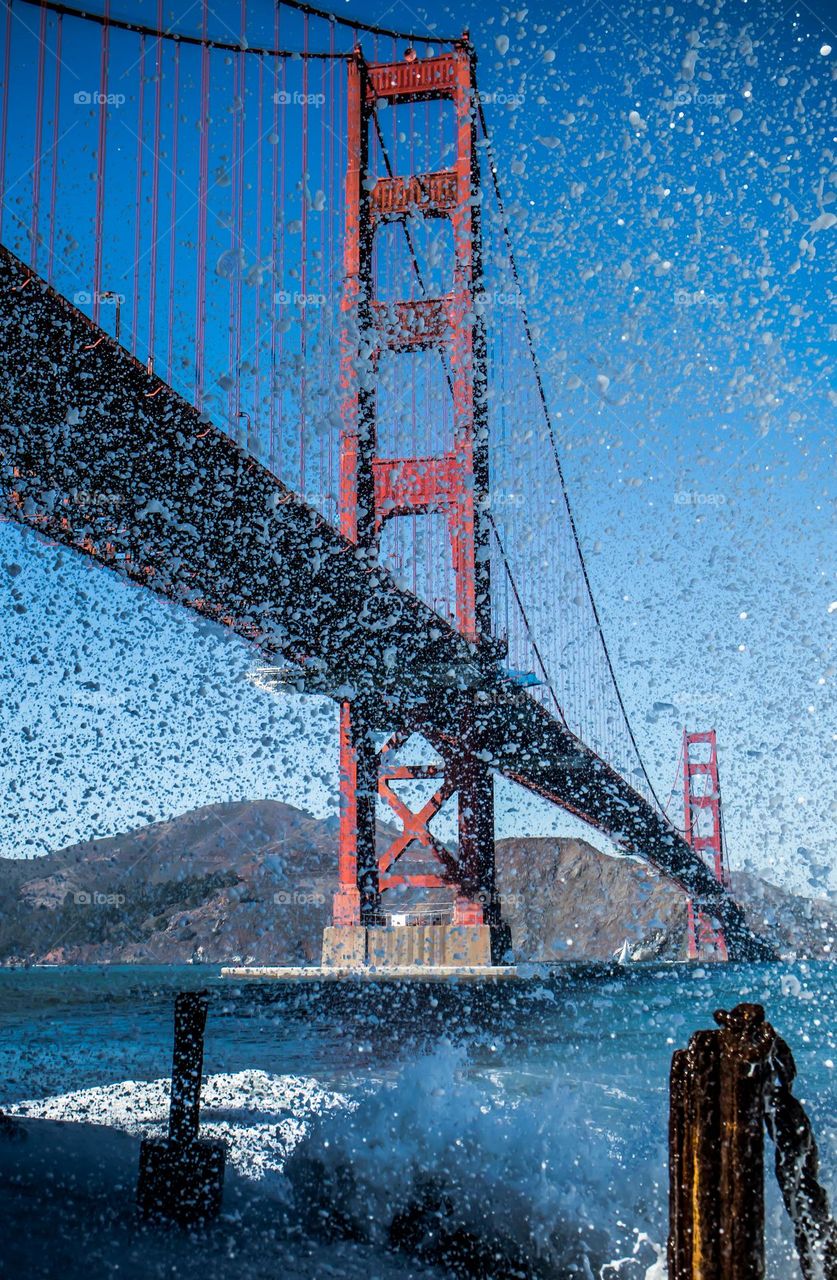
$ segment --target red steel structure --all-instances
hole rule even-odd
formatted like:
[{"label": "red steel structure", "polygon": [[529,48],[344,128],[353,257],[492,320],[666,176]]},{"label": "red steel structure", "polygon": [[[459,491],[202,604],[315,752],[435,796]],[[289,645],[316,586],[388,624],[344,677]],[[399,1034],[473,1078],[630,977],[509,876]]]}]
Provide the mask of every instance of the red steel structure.
[{"label": "red steel structure", "polygon": [[[683,746],[684,836],[696,853],[705,858],[709,853],[716,878],[725,888],[730,887],[724,854],[716,737],[715,730],[691,733],[684,730]],[[698,959],[714,953],[720,959],[727,960],[727,948],[723,930],[714,926],[711,918],[690,898],[688,902],[688,955],[690,959]]]},{"label": "red steel structure", "polygon": [[[339,923],[379,920],[382,891],[390,914],[417,916],[405,891],[445,888],[445,915],[457,888],[456,917],[504,937],[494,885],[492,765],[510,780],[577,814],[681,881],[708,922],[720,919],[731,955],[767,958],[771,953],[705,863],[666,821],[638,751],[603,636],[557,454],[558,502],[545,481],[542,429],[517,432],[531,417],[553,434],[484,114],[474,92],[474,64],[468,40],[432,39],[448,53],[368,64],[338,40],[355,23],[278,0],[269,48],[262,19],[240,0],[237,33],[211,33],[209,0],[199,0],[189,30],[164,29],[162,0],[148,25],[39,0],[39,21],[0,20],[0,278],[0,451],[15,488],[0,497],[4,513],[182,605],[209,615],[292,666],[314,657],[312,689],[355,700],[341,706],[342,752]],[[496,486],[510,502],[488,512],[483,304],[500,298],[483,285],[480,210],[488,286],[513,286],[516,305],[495,306],[490,352],[498,377],[497,417]],[[431,513],[433,527],[413,540],[413,589],[371,572],[386,521]],[[455,244],[448,278],[425,290],[409,238],[422,218],[438,220],[417,234]],[[334,335],[341,339],[342,456],[332,449]],[[458,798],[459,854],[434,839],[435,816]],[[374,846],[377,802],[393,810],[403,829],[382,852]],[[396,173],[388,160],[380,113],[397,159],[429,149],[438,115],[441,160],[412,158]],[[109,59],[117,45],[137,76],[132,90],[118,96]],[[410,262],[397,260],[401,222],[418,280],[385,305]],[[229,154],[229,204],[222,215],[210,165]],[[151,501],[178,508],[162,540],[147,522]],[[79,424],[58,441],[47,423],[63,420],[68,403],[82,406]],[[416,734],[438,754],[432,764],[403,763]],[[489,634],[491,585],[510,640],[501,644]],[[457,635],[436,609],[439,583],[455,601]],[[541,672],[540,694],[498,662],[510,643],[517,675]],[[492,180],[479,190],[474,111]],[[402,382],[385,376],[428,348],[432,353]],[[68,98],[67,77],[81,84],[98,67],[98,89]],[[489,582],[487,523],[504,573]],[[236,103],[208,127],[212,99]],[[102,449],[102,403],[113,421],[108,448]],[[348,140],[336,123],[348,90]],[[396,730],[380,752],[371,728]],[[342,205],[343,142],[351,149]],[[649,796],[629,781],[639,764]],[[268,529],[276,541],[269,565],[263,552]],[[548,671],[562,672],[560,706]],[[345,273],[335,268],[345,230]],[[125,299],[107,286],[130,280]],[[557,577],[541,574],[547,551]],[[441,254],[427,261],[435,281]],[[415,547],[431,547],[419,566]]]},{"label": "red steel structure", "polygon": [[[455,583],[455,625],[474,644],[490,643],[491,599],[487,520],[488,472],[485,334],[477,299],[482,287],[479,171],[475,132],[473,52],[466,37],[450,53],[419,60],[410,50],[401,62],[369,64],[357,47],[348,64],[348,149],[340,378],[341,386],[340,529],[371,561],[377,558],[381,528],[388,519],[406,515],[441,514],[446,521]],[[458,886],[453,922],[464,924],[500,923],[494,883],[494,830],[493,783],[489,767],[455,744],[432,741],[444,764],[405,765],[395,755],[412,734],[409,726],[392,735],[379,753],[360,702],[344,701],[340,712],[340,792],[339,887],[334,906],[335,925],[379,922],[382,892],[393,888],[426,890]],[[382,457],[377,448],[375,383],[381,354],[438,350],[453,398],[453,445],[449,451],[430,457]],[[372,252],[376,230],[386,222],[405,220],[411,215],[450,220],[453,233],[453,280],[443,296],[385,303],[376,298]],[[438,172],[370,177],[370,129],[376,125],[376,104],[384,100],[388,107],[433,100],[450,101],[456,116],[453,165]],[[431,821],[454,792],[459,794],[459,854],[456,860],[429,830]],[[403,829],[380,853],[376,846],[375,817],[377,795],[390,806]],[[438,778],[437,789],[416,813],[397,794],[395,784]],[[412,845],[424,851],[424,871],[409,871],[401,860]]]}]

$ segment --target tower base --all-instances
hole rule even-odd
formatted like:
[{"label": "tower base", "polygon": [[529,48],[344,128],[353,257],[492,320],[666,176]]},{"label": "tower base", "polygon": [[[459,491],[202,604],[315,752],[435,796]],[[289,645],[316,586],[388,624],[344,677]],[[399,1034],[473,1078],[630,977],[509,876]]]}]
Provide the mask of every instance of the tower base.
[{"label": "tower base", "polygon": [[382,968],[389,969],[426,967],[469,968],[492,965],[502,961],[509,948],[510,936],[507,926],[494,927],[484,924],[457,924],[423,925],[418,924],[368,928],[358,925],[325,927],[323,937],[322,964],[323,968]]}]

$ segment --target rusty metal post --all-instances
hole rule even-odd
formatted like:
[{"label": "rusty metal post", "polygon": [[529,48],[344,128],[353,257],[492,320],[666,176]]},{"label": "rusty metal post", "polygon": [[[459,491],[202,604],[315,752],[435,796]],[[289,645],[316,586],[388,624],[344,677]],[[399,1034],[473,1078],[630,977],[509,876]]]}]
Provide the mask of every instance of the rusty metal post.
[{"label": "rusty metal post", "polygon": [[731,1012],[718,1011],[715,1016],[722,1030],[699,1032],[692,1036],[687,1050],[675,1052],[671,1074],[670,1151],[670,1230],[668,1246],[669,1280],[764,1280],[764,1104],[768,1073],[768,1060],[775,1038],[760,1005],[742,1004]]},{"label": "rusty metal post", "polygon": [[175,1023],[169,1127],[169,1141],[180,1143],[193,1142],[198,1139],[203,1053],[203,1043],[208,1007],[205,995],[191,992],[178,994],[175,1003]]},{"label": "rusty metal post", "polygon": [[136,1202],[143,1217],[172,1221],[184,1226],[205,1222],[218,1214],[222,1203],[226,1151],[222,1142],[204,1140],[199,1138],[199,1117],[203,1054],[203,1039],[208,1007],[206,993],[180,993],[175,1004],[173,1065],[168,1137],[142,1140]]}]

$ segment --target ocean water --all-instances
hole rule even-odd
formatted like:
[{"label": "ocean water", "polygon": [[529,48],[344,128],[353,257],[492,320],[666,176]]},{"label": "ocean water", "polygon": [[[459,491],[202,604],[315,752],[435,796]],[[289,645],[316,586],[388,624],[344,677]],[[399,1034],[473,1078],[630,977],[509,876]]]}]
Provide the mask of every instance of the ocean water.
[{"label": "ocean water", "polygon": [[[174,994],[203,987],[211,998],[205,1045],[204,1131],[228,1141],[230,1175],[224,1220],[198,1250],[202,1280],[231,1275],[457,1275],[465,1271],[441,1265],[426,1237],[427,1222],[443,1220],[446,1231],[487,1242],[483,1274],[630,1280],[662,1280],[666,1216],[667,1077],[672,1053],[696,1028],[712,1026],[712,1012],[744,1000],[760,1002],[794,1051],[798,1067],[797,1094],[806,1103],[820,1146],[823,1181],[837,1200],[837,965],[804,963],[792,965],[566,967],[533,973],[523,982],[482,985],[384,984],[261,985],[229,983],[213,968],[99,967],[0,971],[0,1110],[75,1124],[60,1130],[64,1142],[92,1124],[131,1136],[122,1183],[129,1181],[138,1133],[159,1132],[166,1113]],[[768,1239],[770,1280],[797,1280],[791,1234],[769,1174]],[[192,1275],[185,1259],[167,1271],[150,1245],[136,1251],[131,1276]],[[236,1230],[256,1205],[269,1206],[270,1232]],[[31,1274],[52,1274],[45,1254]],[[28,1247],[23,1234],[14,1245],[18,1261]],[[230,1270],[230,1241],[238,1261]]]}]

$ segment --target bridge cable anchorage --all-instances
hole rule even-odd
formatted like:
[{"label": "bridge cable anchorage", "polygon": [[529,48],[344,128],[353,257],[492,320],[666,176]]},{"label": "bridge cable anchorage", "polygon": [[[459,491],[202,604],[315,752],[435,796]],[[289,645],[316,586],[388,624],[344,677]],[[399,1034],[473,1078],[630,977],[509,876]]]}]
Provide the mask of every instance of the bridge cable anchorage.
[{"label": "bridge cable anchorage", "polygon": [[[548,689],[562,722],[569,729],[568,723],[553,686],[551,678],[536,641],[504,546],[492,514],[489,510],[488,518],[500,555],[532,649],[543,674]],[[371,114],[388,177],[393,179],[394,171],[381,127],[377,108],[373,105]],[[406,221],[401,221],[413,269],[422,294],[426,297],[427,291]],[[452,401],[454,397],[453,380],[446,352],[441,346],[438,350],[445,378]]]},{"label": "bridge cable anchorage", "polygon": [[595,600],[563,471],[534,342],[525,301],[525,297],[514,252],[485,113],[474,73],[474,87],[476,108],[487,150],[492,181],[499,209],[502,230],[507,249],[511,271],[521,299],[521,315],[527,345],[533,365],[536,383],[569,522],[585,585],[606,663],[629,737],[648,788],[663,817],[668,820],[640,753],[616,676]]}]

